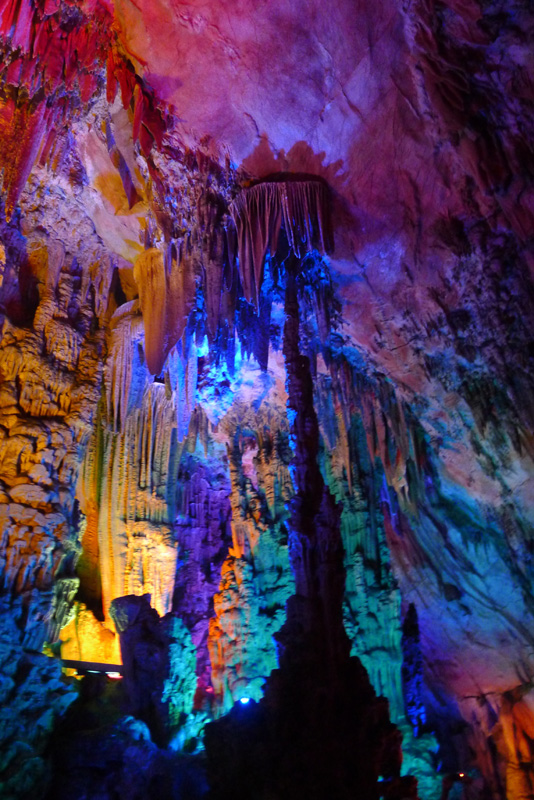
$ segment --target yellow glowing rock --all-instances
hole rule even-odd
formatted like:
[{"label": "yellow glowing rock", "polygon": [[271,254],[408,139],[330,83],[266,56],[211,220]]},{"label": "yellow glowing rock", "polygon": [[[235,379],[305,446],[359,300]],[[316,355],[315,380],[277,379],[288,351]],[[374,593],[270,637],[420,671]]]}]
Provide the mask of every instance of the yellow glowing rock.
[{"label": "yellow glowing rock", "polygon": [[96,619],[91,611],[83,604],[77,604],[76,613],[71,622],[62,629],[60,634],[62,659],[115,664],[122,664],[118,635],[112,631],[101,622]]},{"label": "yellow glowing rock", "polygon": [[164,616],[171,608],[177,557],[177,549],[172,535],[173,511],[171,486],[176,482],[178,465],[172,451],[173,431],[176,427],[176,411],[173,399],[166,396],[165,387],[160,384],[148,384],[139,399],[140,407],[134,408],[126,416],[127,402],[123,397],[124,418],[121,411],[121,430],[117,432],[101,429],[88,448],[78,490],[80,505],[89,522],[83,544],[90,544],[91,555],[82,560],[83,570],[95,573],[98,567],[100,571],[104,612],[107,618],[110,601],[127,594],[151,594],[153,607]]}]

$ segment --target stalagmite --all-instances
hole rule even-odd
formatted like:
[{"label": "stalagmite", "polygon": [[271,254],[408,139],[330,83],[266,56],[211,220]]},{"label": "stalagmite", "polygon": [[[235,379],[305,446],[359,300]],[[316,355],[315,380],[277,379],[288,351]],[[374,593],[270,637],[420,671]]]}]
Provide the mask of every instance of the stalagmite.
[{"label": "stalagmite", "polygon": [[176,420],[178,441],[182,442],[187,435],[191,418],[196,404],[197,370],[197,349],[195,343],[191,341],[188,355],[184,357],[184,347],[181,341],[170,352],[168,357],[166,374],[174,401],[176,413]]},{"label": "stalagmite", "polygon": [[[399,783],[401,735],[389,721],[387,700],[377,697],[359,660],[349,657],[350,644],[343,623],[344,570],[339,507],[324,481],[319,464],[319,425],[313,402],[313,387],[309,359],[300,352],[300,320],[296,278],[301,266],[294,254],[285,263],[285,319],[283,348],[287,380],[287,407],[292,445],[291,471],[294,493],[289,503],[289,551],[296,592],[286,601],[287,619],[276,634],[279,665],[266,680],[263,699],[245,716],[236,710],[206,728],[206,746],[216,797],[227,799],[230,785],[236,797],[248,798],[258,786],[262,793],[285,798],[300,792],[308,798],[351,797],[356,792],[366,800],[378,798],[378,775],[385,776],[393,787],[399,781],[398,796],[416,796],[413,780],[408,793]],[[235,613],[228,621],[237,625],[233,636],[242,636],[248,619]],[[255,546],[243,538],[233,552]],[[234,469],[233,484],[240,480],[239,470]],[[360,757],[357,763],[349,754],[358,750]],[[223,599],[231,586],[223,582]],[[226,619],[218,608],[219,625]]]},{"label": "stalagmite", "polygon": [[194,303],[196,290],[195,255],[189,243],[185,242],[176,250],[172,246],[168,255],[166,271],[167,291],[166,295],[167,299],[165,325],[165,358],[173,347],[180,341],[185,328],[188,316]]},{"label": "stalagmite", "polygon": [[214,597],[214,616],[210,621],[209,642],[212,670],[211,676],[214,693],[221,708],[227,710],[243,695],[256,699],[261,698],[263,682],[277,665],[276,649],[273,635],[280,629],[285,617],[285,603],[294,590],[294,582],[290,567],[285,525],[288,515],[286,507],[293,493],[287,462],[287,432],[278,431],[278,443],[273,442],[267,419],[257,414],[256,426],[262,431],[264,445],[252,461],[258,466],[253,476],[246,473],[245,458],[250,459],[250,440],[241,435],[242,418],[231,415],[228,424],[234,444],[229,454],[232,547],[222,567],[221,583]]}]

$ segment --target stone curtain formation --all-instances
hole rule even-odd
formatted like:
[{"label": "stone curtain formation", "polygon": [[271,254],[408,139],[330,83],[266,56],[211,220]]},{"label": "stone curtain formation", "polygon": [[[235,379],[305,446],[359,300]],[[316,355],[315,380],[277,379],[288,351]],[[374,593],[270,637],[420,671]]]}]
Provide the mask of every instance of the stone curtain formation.
[{"label": "stone curtain formation", "polygon": [[257,305],[263,279],[264,260],[268,252],[276,252],[280,230],[283,225],[290,249],[299,257],[317,247],[321,253],[330,252],[333,246],[332,241],[328,187],[320,180],[300,181],[280,181],[261,183],[242,192],[229,208],[237,229],[240,275],[245,299]]}]

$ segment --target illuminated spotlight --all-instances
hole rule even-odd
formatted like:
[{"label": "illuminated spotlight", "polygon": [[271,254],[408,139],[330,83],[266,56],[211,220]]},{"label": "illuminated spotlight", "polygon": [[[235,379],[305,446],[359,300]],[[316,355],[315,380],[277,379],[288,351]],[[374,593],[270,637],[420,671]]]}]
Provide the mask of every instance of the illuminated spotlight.
[{"label": "illuminated spotlight", "polygon": [[108,672],[106,673],[108,678],[116,680],[122,679],[122,675],[118,672]]},{"label": "illuminated spotlight", "polygon": [[465,777],[465,773],[461,772],[459,772],[458,775],[459,778],[463,778]]},{"label": "illuminated spotlight", "polygon": [[248,697],[244,697],[240,698],[239,702],[244,705],[248,704],[250,702],[250,698]]}]

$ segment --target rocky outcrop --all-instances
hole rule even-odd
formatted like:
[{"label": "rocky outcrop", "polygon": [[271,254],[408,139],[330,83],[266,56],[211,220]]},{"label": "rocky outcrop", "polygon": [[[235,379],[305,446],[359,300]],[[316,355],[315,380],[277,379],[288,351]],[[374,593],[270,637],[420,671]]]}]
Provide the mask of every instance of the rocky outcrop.
[{"label": "rocky outcrop", "polygon": [[128,595],[111,601],[110,611],[116,630],[119,635],[123,668],[123,679],[120,705],[123,711],[146,724],[155,743],[161,747],[171,744],[171,749],[192,752],[201,746],[201,735],[205,720],[205,714],[193,714],[193,705],[197,688],[196,664],[197,658],[191,635],[180,618],[173,613],[161,618],[150,604],[150,595]]},{"label": "rocky outcrop", "polygon": [[[0,513],[2,532],[0,551],[2,598],[1,623],[6,651],[2,660],[5,717],[2,727],[2,795],[15,798],[42,792],[51,774],[44,754],[56,720],[77,694],[62,683],[60,666],[40,654],[44,643],[58,640],[61,628],[70,622],[79,582],[74,569],[81,550],[79,510],[75,499],[75,486],[83,455],[90,436],[100,392],[105,332],[114,262],[102,248],[86,215],[73,202],[68,209],[53,203],[47,218],[37,222],[30,194],[22,231],[19,218],[1,224],[9,268],[2,286],[1,388],[0,447],[2,486]],[[61,193],[57,188],[50,193],[56,200]],[[34,182],[33,203],[40,187]],[[66,214],[75,227],[66,226]]]},{"label": "rocky outcrop", "polygon": [[196,800],[207,796],[208,786],[203,767],[189,757],[159,748],[152,740],[148,726],[140,720],[124,714],[121,708],[120,686],[106,682],[104,676],[88,676],[84,680],[80,698],[71,708],[54,736],[55,758],[52,783],[47,797],[62,800],[74,797],[120,798],[124,800],[128,798],[154,800],[163,796],[179,800]]},{"label": "rocky outcrop", "polygon": [[1,613],[0,638],[0,715],[1,745],[0,768],[0,795],[7,800],[22,800],[27,796],[43,797],[50,782],[52,774],[49,751],[49,740],[58,721],[77,697],[76,687],[62,677],[60,663],[40,653],[30,651],[22,646],[25,618],[25,610],[20,600],[9,605],[3,599],[0,606]]},{"label": "rocky outcrop", "polygon": [[[64,208],[52,207],[48,220],[37,222],[29,206],[22,237],[19,223],[4,223],[5,234],[12,243],[8,251],[11,273],[18,276],[18,283],[8,278],[2,322],[2,419],[0,427],[2,471],[2,579],[4,590],[22,598],[26,611],[24,644],[38,651],[46,638],[54,641],[67,620],[77,587],[75,567],[80,550],[78,515],[74,489],[99,398],[106,318],[114,263],[93,238],[93,251],[86,249],[93,233],[92,224],[74,204],[70,210],[79,225],[67,235]],[[26,292],[33,292],[33,306],[24,305],[31,317],[24,324],[17,314],[17,302],[25,302]],[[57,238],[63,228],[63,240]],[[13,293],[18,288],[19,298]]]}]

